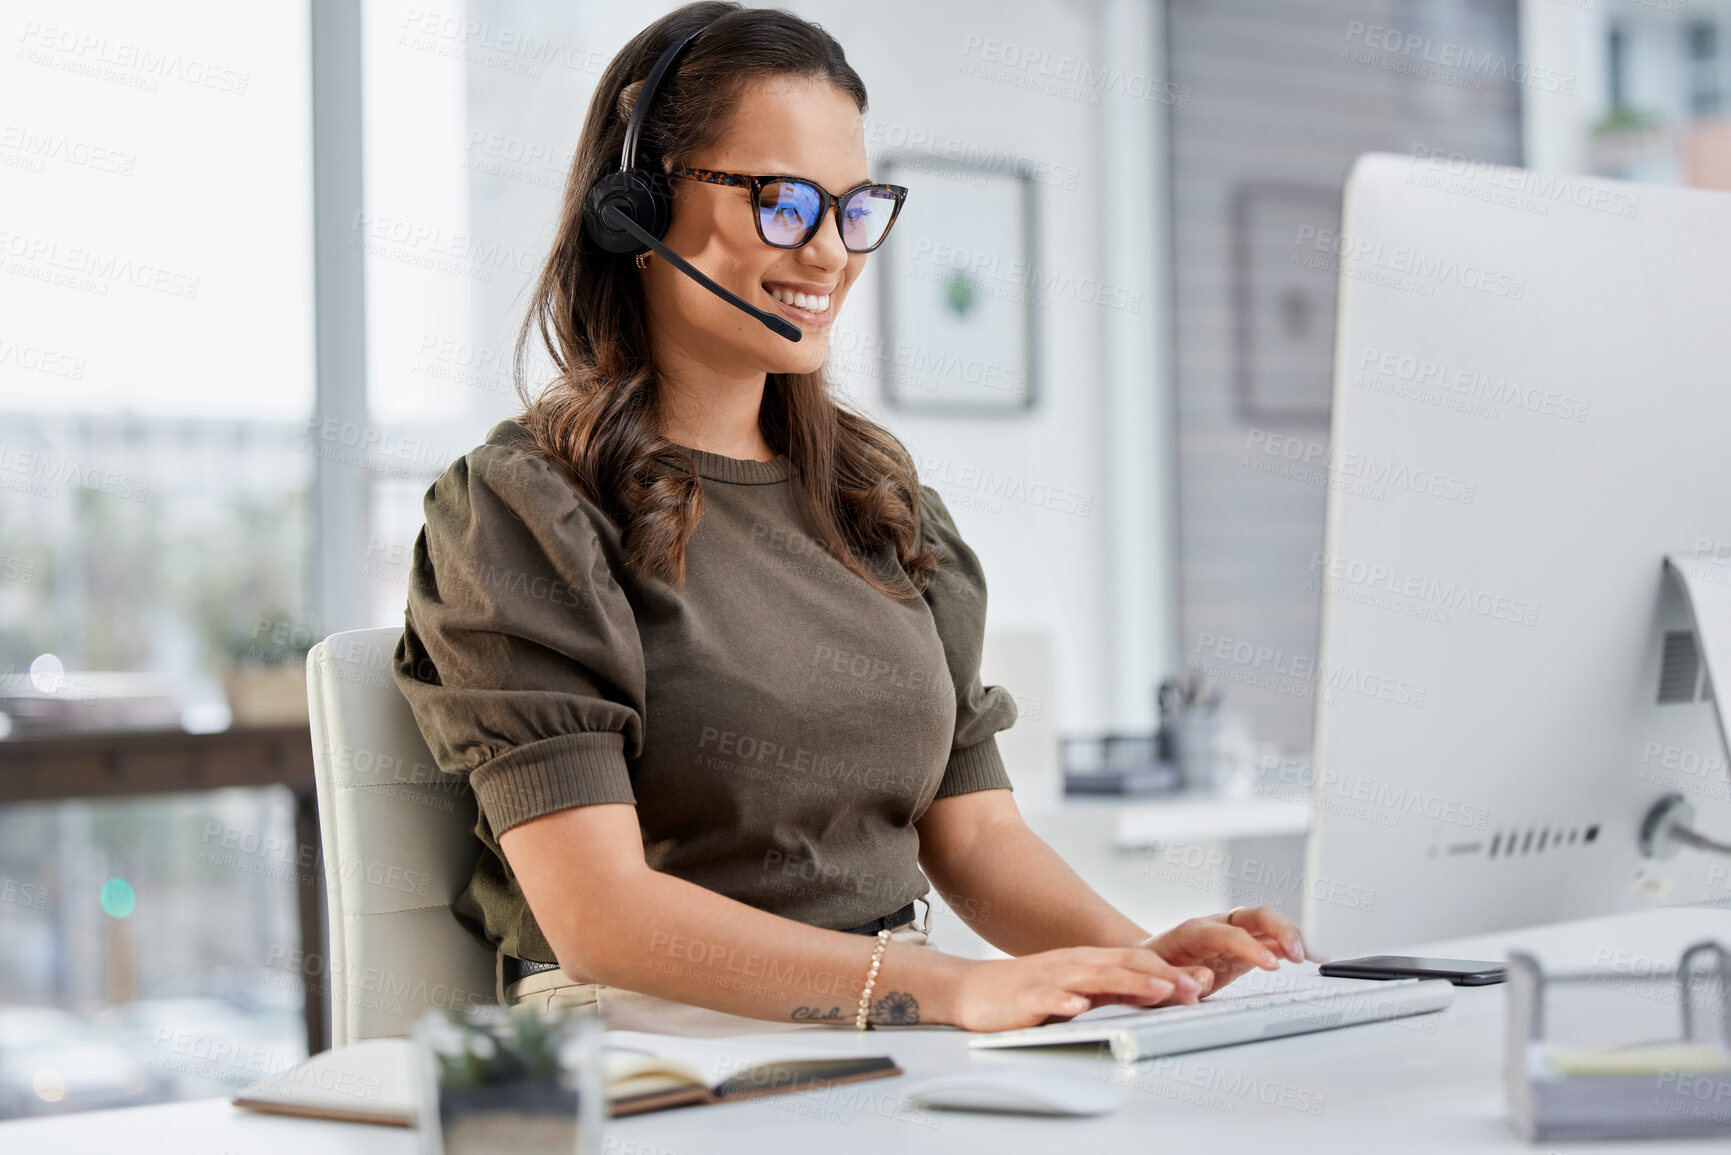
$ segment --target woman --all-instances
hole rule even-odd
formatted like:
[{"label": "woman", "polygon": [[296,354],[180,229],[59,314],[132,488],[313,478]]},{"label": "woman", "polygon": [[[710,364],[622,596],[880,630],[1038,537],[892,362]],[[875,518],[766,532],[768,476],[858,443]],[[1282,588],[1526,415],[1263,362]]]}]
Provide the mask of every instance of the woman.
[{"label": "woman", "polygon": [[[979,680],[986,582],[937,493],[918,484],[909,455],[889,433],[831,399],[822,372],[831,324],[902,196],[887,185],[831,205],[815,191],[846,192],[866,183],[862,83],[826,32],[785,12],[702,2],[673,11],[627,43],[602,76],[579,141],[554,245],[516,349],[538,328],[558,371],[553,384],[434,483],[426,503],[395,674],[442,768],[470,777],[484,850],[456,911],[498,953],[500,1001],[597,1004],[612,1025],[705,1034],[804,1026],[930,1023],[987,1031],[1028,1026],[1105,1003],[1192,1002],[1248,970],[1305,958],[1296,927],[1265,907],[1191,920],[1155,938],[1097,896],[1020,819],[994,739],[1016,716],[1010,695]],[[583,226],[585,197],[614,167],[644,77],[669,47],[700,31],[653,94],[640,149],[675,198],[664,243],[739,297],[798,326],[792,343],[655,257],[605,252]],[[931,885],[960,917],[1012,959],[969,961],[929,948]],[[758,174],[794,174],[812,185],[751,180]]]}]

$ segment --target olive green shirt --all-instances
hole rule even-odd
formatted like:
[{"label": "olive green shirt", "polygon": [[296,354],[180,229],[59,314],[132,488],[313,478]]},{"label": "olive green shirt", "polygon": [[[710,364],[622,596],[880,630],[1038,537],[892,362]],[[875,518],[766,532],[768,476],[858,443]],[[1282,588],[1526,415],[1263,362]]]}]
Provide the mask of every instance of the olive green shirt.
[{"label": "olive green shirt", "polygon": [[[767,911],[819,927],[845,929],[895,911],[930,889],[918,866],[917,821],[936,797],[1010,785],[994,737],[1017,717],[1011,694],[979,679],[987,591],[979,564],[933,489],[920,488],[919,540],[942,551],[940,566],[922,597],[901,602],[871,588],[808,534],[795,501],[795,466],[785,454],[763,463],[689,449],[703,484],[703,514],[687,545],[684,588],[628,570],[617,526],[511,420],[445,471],[428,492],[410,578],[404,635],[394,655],[394,674],[442,771],[466,776],[478,802],[481,857],[454,911],[476,936],[518,958],[554,960],[497,840],[510,827],[560,809],[602,803],[635,803],[648,866]],[[894,565],[893,549],[884,546],[875,564]]]}]

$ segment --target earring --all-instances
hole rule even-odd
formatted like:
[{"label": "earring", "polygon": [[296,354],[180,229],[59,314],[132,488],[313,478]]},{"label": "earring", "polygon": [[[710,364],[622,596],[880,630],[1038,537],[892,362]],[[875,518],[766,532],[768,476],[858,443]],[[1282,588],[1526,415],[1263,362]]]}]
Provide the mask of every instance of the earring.
[{"label": "earring", "polygon": [[635,263],[639,269],[646,269],[649,256],[648,252],[638,253],[635,259]]}]

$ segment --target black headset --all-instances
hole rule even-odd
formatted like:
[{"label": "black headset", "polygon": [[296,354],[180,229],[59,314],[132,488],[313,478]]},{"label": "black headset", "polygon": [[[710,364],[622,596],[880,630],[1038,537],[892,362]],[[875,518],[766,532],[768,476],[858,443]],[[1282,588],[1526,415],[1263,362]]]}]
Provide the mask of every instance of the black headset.
[{"label": "black headset", "polygon": [[634,232],[609,221],[609,207],[658,239],[665,233],[671,218],[671,200],[662,175],[637,166],[638,143],[653,103],[667,74],[672,71],[694,40],[707,29],[707,25],[671,45],[656,62],[644,82],[627,123],[619,170],[602,176],[591,189],[585,201],[584,223],[587,233],[597,246],[610,253],[632,256],[649,248]]},{"label": "black headset", "polygon": [[694,40],[710,27],[706,25],[667,48],[647,75],[626,126],[619,170],[601,176],[586,196],[583,216],[585,232],[597,246],[608,253],[631,256],[651,250],[722,299],[744,311],[784,338],[797,342],[803,337],[799,329],[783,318],[754,307],[715,282],[660,242],[671,221],[672,200],[664,175],[638,166],[638,141],[660,87]]}]

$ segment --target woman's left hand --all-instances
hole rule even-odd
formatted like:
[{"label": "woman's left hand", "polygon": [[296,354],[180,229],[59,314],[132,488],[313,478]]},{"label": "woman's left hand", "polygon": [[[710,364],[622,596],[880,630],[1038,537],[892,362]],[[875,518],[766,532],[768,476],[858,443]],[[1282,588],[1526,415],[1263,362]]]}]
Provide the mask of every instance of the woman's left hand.
[{"label": "woman's left hand", "polygon": [[[1196,997],[1214,993],[1254,967],[1276,970],[1282,957],[1293,962],[1306,961],[1306,948],[1296,925],[1267,906],[1237,908],[1231,912],[1190,919],[1155,937],[1148,946],[1174,967],[1206,968],[1213,978]],[[1192,969],[1192,974],[1201,980],[1203,972]]]}]

